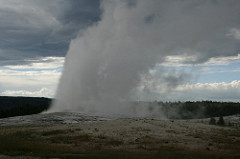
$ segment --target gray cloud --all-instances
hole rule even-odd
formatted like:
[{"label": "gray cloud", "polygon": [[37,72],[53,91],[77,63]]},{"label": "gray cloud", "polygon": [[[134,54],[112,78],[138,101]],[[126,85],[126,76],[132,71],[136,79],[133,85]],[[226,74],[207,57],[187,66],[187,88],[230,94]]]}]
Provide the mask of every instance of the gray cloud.
[{"label": "gray cloud", "polygon": [[85,0],[77,1],[71,0],[67,1],[63,0],[50,0],[52,1],[44,0],[11,0],[7,1],[0,1],[0,51],[0,65],[24,63],[24,59],[31,58],[37,58],[43,56],[65,56],[66,52],[67,52],[70,40],[76,36],[79,30],[83,29],[99,20],[101,13],[99,6],[99,0],[90,0],[92,1]]},{"label": "gray cloud", "polygon": [[[41,56],[65,56],[71,39],[75,38],[79,31],[86,28],[96,22],[100,20],[101,12],[99,0],[82,0],[78,1],[72,0],[67,1],[61,0],[53,0],[49,1],[45,0],[11,0],[7,1],[0,1],[0,50],[9,56],[4,56],[0,54],[0,65],[4,65],[11,61],[15,61],[17,65],[27,58],[33,58]],[[141,6],[143,13],[134,14],[129,12],[129,16],[135,21],[136,17],[142,17],[149,25],[146,30],[152,29],[157,31],[158,38],[152,39],[150,33],[146,38],[151,39],[153,43],[164,40],[162,52],[176,54],[180,54],[185,51],[189,54],[196,53],[197,60],[193,61],[188,61],[188,63],[197,63],[206,61],[209,57],[226,56],[235,55],[240,52],[238,35],[239,23],[238,17],[240,4],[238,0],[223,1],[219,0],[201,1],[170,1],[152,1],[146,2]],[[126,1],[129,9],[134,10],[140,1]],[[152,12],[147,13],[148,8],[153,5]]]}]

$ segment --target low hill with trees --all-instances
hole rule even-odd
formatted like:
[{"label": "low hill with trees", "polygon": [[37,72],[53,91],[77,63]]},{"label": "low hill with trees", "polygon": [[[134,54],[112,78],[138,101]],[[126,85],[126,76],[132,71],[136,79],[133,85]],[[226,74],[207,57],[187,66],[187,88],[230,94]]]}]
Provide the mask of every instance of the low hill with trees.
[{"label": "low hill with trees", "polygon": [[[232,102],[225,102],[203,101],[199,101],[191,102],[193,101],[181,102],[161,102],[159,101],[151,102],[140,101],[132,103],[137,110],[137,106],[142,106],[146,107],[148,111],[155,113],[157,110],[162,112],[158,114],[163,114],[169,119],[192,119],[207,118],[214,117],[227,116],[236,114],[240,114],[240,103]],[[40,97],[16,97],[0,96],[0,118],[5,118],[7,117],[18,116],[36,114],[40,113],[49,109],[51,105],[53,99]]]},{"label": "low hill with trees", "polygon": [[49,109],[52,99],[40,97],[14,97],[4,96],[0,96],[0,118],[3,118],[15,116],[20,116],[24,115],[37,114]]}]

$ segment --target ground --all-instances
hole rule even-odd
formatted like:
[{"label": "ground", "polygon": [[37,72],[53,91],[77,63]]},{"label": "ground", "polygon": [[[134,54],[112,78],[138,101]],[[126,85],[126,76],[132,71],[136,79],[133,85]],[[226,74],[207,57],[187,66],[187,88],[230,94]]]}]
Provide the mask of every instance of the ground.
[{"label": "ground", "polygon": [[[4,125],[0,126],[0,154],[5,155],[5,159],[10,159],[9,156],[17,156],[21,159],[25,158],[20,156],[33,156],[43,158],[110,158],[123,159],[132,158],[165,158],[173,159],[182,158],[220,158],[240,158],[240,127],[236,126],[222,126],[210,125],[203,120],[195,121],[163,120],[136,118],[125,118],[121,119],[105,120],[83,121],[77,123],[57,124],[45,124],[41,125],[37,124],[13,125]],[[4,158],[2,155],[0,158]]]}]

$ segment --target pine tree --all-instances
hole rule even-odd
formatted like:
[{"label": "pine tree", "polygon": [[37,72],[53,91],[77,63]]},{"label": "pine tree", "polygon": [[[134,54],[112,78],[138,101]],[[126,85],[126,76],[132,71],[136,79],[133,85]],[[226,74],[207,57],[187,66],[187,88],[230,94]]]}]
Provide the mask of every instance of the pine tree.
[{"label": "pine tree", "polygon": [[220,116],[218,121],[217,124],[222,126],[226,124],[225,123],[223,117],[224,116]]}]

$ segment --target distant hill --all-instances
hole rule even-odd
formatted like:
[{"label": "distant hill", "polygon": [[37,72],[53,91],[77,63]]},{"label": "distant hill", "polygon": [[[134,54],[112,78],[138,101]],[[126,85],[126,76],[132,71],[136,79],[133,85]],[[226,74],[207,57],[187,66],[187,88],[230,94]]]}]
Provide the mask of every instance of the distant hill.
[{"label": "distant hill", "polygon": [[0,118],[4,118],[14,116],[18,116],[34,114],[40,113],[46,110],[50,107],[52,101],[53,100],[49,98],[37,97],[14,97],[4,96],[0,96]]}]

